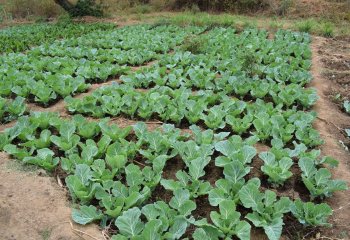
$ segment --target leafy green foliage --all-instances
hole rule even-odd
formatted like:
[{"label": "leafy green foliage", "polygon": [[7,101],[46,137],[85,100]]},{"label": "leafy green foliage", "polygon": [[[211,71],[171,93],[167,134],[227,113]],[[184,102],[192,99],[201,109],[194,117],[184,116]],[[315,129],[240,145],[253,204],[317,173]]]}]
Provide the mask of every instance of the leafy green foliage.
[{"label": "leafy green foliage", "polygon": [[54,152],[49,149],[45,148],[43,148],[37,151],[37,156],[35,157],[25,157],[23,160],[23,162],[33,164],[41,167],[48,170],[52,170],[56,167],[59,162],[59,158],[53,158],[54,154]]},{"label": "leafy green foliage", "polygon": [[[180,239],[184,234],[191,221],[191,212],[196,208],[196,204],[189,199],[189,192],[185,190],[180,190],[175,192],[174,197],[170,200],[169,205],[164,202],[160,201],[144,206],[141,210],[135,207],[124,212],[123,215],[116,219],[115,224],[119,230],[119,234],[112,237],[112,239],[148,239],[160,239],[164,238],[169,239]],[[141,219],[141,214],[145,216],[148,222],[145,224]]]},{"label": "leafy green foliage", "polygon": [[102,211],[98,211],[95,206],[81,206],[79,210],[75,209],[72,210],[72,218],[75,222],[80,224],[85,225],[91,222],[102,219],[103,215],[101,212]]},{"label": "leafy green foliage", "polygon": [[[334,191],[347,189],[345,182],[331,179],[331,173],[326,167],[335,168],[339,163],[314,147],[323,143],[318,131],[312,127],[317,114],[309,110],[318,98],[315,89],[305,87],[311,80],[310,68],[311,64],[310,37],[306,34],[279,30],[271,40],[266,30],[248,29],[238,33],[232,28],[216,28],[192,27],[181,28],[169,25],[139,25],[114,29],[93,31],[83,36],[62,39],[31,48],[24,54],[16,53],[0,55],[0,119],[4,122],[19,117],[17,123],[0,134],[0,149],[25,163],[39,166],[51,172],[64,171],[65,182],[75,206],[72,215],[73,220],[80,224],[99,222],[102,228],[115,224],[117,230],[112,239],[244,239],[250,239],[251,224],[264,229],[269,239],[280,239],[283,228],[283,215],[289,211],[305,226],[326,226],[332,210],[325,204],[304,203],[299,200],[292,202],[278,190],[292,175],[291,167],[298,158],[302,179],[312,198],[330,196]],[[84,114],[73,116],[69,119],[61,118],[57,113],[35,112],[25,117],[25,101],[47,106],[65,97],[68,112]],[[152,125],[140,122],[133,126],[121,127],[111,123],[110,119],[87,119],[83,115],[97,118],[120,116],[134,120],[159,120],[178,125],[164,124],[154,130]],[[121,81],[100,88],[80,99],[72,96],[87,90],[91,83],[99,83],[123,74]],[[179,44],[200,33],[202,46],[190,45],[192,52],[185,51]],[[264,163],[260,170],[269,178],[260,192],[260,179],[255,178],[258,169],[252,169],[260,159]],[[156,59],[156,63],[129,72],[131,66],[137,66]],[[211,212],[203,212],[201,208],[206,199],[213,208]],[[264,152],[256,150],[262,148],[261,144],[266,144]]]},{"label": "leafy green foliage", "polygon": [[187,165],[189,170],[188,173],[183,171],[178,171],[176,174],[178,181],[170,180],[161,180],[161,184],[165,189],[169,190],[174,191],[182,189],[187,189],[190,193],[192,198],[196,198],[200,196],[208,194],[208,193],[211,188],[210,183],[199,179],[205,175],[204,169],[211,159],[204,157],[200,157],[190,161]]},{"label": "leafy green foliage", "polygon": [[279,240],[282,233],[283,219],[283,214],[289,212],[290,210],[291,203],[290,199],[286,197],[282,197],[277,201],[276,195],[273,191],[267,190],[263,193],[259,192],[260,183],[260,179],[251,179],[239,192],[240,200],[243,206],[247,208],[251,208],[254,212],[247,214],[246,218],[252,222],[256,227],[262,227],[270,240]]},{"label": "leafy green foliage", "polygon": [[331,180],[331,173],[328,169],[324,168],[317,168],[313,160],[309,158],[305,157],[300,159],[298,164],[302,172],[302,179],[306,187],[310,192],[312,198],[321,197],[321,198],[326,197],[330,197],[335,191],[344,190],[348,189],[346,182],[341,180]]},{"label": "leafy green foliage", "polygon": [[215,144],[215,150],[220,152],[223,156],[218,157],[215,161],[215,165],[220,167],[224,167],[225,165],[235,161],[239,161],[243,165],[251,163],[252,159],[256,154],[256,149],[251,145],[255,144],[259,139],[255,137],[248,138],[247,140],[243,141],[241,137],[237,135],[233,135],[227,140],[221,141]]},{"label": "leafy green foliage", "polygon": [[276,159],[275,155],[273,153],[267,152],[263,152],[258,155],[264,161],[264,165],[260,168],[265,174],[269,176],[269,181],[277,185],[283,184],[286,180],[292,176],[292,172],[288,170],[290,169],[293,164],[293,160],[291,158],[285,157],[284,157],[280,159]]},{"label": "leafy green foliage", "polygon": [[[162,26],[154,28],[147,25],[143,25],[118,29],[114,29],[112,25],[104,24],[89,25],[77,24],[70,24],[66,26],[46,24],[34,31],[43,31],[37,37],[37,42],[43,42],[40,46],[32,48],[25,53],[11,53],[0,55],[0,63],[2,67],[0,71],[0,122],[8,122],[24,114],[26,107],[23,100],[28,100],[47,107],[60,99],[72,96],[86,91],[92,82],[103,82],[114,76],[119,76],[128,72],[130,68],[125,65],[139,65],[159,57],[161,53],[169,51],[182,42],[188,34],[201,32],[203,29],[196,27],[189,27],[184,29],[173,26]],[[15,30],[3,30],[0,34],[0,40],[4,34],[4,43],[14,41],[14,46],[19,41],[16,37]],[[52,34],[58,38],[63,37],[68,37],[58,41],[52,41],[56,38],[44,32],[52,28]],[[126,96],[124,99],[125,105],[131,102]],[[104,101],[109,103],[110,98],[105,97]],[[17,97],[12,101],[4,98]],[[23,46],[23,50],[29,49],[29,46]],[[113,115],[119,112],[109,112]],[[87,33],[79,37],[80,33]],[[132,110],[127,112],[132,115]],[[146,41],[142,41],[146,38],[150,39]],[[76,32],[77,36],[72,38]],[[95,38],[99,39],[97,44]],[[26,30],[22,31],[26,35]],[[108,109],[107,105],[104,109]]]},{"label": "leafy green foliage", "polygon": [[0,45],[1,53],[16,52],[20,52],[28,49],[33,46],[45,43],[49,43],[54,41],[55,39],[64,38],[69,38],[75,36],[79,36],[91,32],[98,30],[109,30],[115,27],[113,24],[100,23],[86,24],[80,24],[70,23],[66,24],[58,23],[56,24],[37,24],[18,26],[2,29],[0,32]]},{"label": "leafy green foliage", "polygon": [[226,200],[231,200],[235,203],[238,203],[239,199],[238,191],[239,191],[245,183],[244,177],[250,172],[250,167],[244,167],[244,165],[238,161],[233,162],[225,165],[223,173],[224,173],[225,179],[220,179],[215,182],[216,188],[213,188],[209,193],[208,199],[210,204],[213,206],[218,206],[222,202]]},{"label": "leafy green foliage", "polygon": [[241,214],[235,210],[236,206],[234,201],[226,200],[219,204],[220,213],[213,211],[210,214],[210,218],[214,225],[208,224],[206,220],[200,220],[194,223],[199,227],[194,234],[194,239],[219,239],[219,237],[225,239],[230,239],[235,236],[242,240],[250,239],[250,233],[251,227],[249,223],[245,221],[240,221]]},{"label": "leafy green foliage", "polygon": [[311,202],[303,202],[299,199],[297,199],[292,205],[291,207],[291,211],[293,215],[297,218],[299,222],[306,226],[331,226],[327,221],[328,217],[332,215],[333,212],[331,208],[328,204],[324,203],[319,204],[315,204]]},{"label": "leafy green foliage", "polygon": [[343,107],[346,112],[346,113],[350,113],[350,103],[347,99],[345,102],[344,100]]},{"label": "leafy green foliage", "polygon": [[9,122],[23,115],[24,115],[27,110],[27,107],[25,103],[25,99],[24,98],[19,96],[14,99],[15,100],[10,100],[3,98],[0,95],[0,123]]}]

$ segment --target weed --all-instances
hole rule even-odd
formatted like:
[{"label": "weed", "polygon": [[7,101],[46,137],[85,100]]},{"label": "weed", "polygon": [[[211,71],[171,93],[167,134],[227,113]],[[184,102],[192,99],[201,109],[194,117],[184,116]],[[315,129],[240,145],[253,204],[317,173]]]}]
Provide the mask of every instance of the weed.
[{"label": "weed", "polygon": [[67,14],[63,14],[57,19],[57,23],[60,24],[64,25],[68,24],[72,22],[72,19],[70,15],[66,13]]},{"label": "weed", "polygon": [[242,60],[242,70],[246,71],[249,76],[252,77],[256,74],[256,70],[257,60],[256,56],[254,53],[254,52],[247,50],[249,51],[243,52],[241,56]]},{"label": "weed", "polygon": [[282,0],[279,6],[277,11],[278,15],[280,15],[285,16],[293,4],[293,0]]},{"label": "weed", "polygon": [[200,37],[192,35],[193,36],[189,36],[185,39],[181,48],[184,51],[189,51],[194,54],[198,54],[202,53],[206,44],[206,40]]},{"label": "weed", "polygon": [[339,93],[334,93],[336,94],[332,94],[332,100],[337,103],[344,101],[343,100],[343,96]]},{"label": "weed", "polygon": [[171,23],[169,19],[163,18],[161,18],[159,19],[153,23],[151,28],[155,28],[160,26],[164,26],[171,25]]},{"label": "weed", "polygon": [[26,172],[29,173],[34,174],[38,174],[39,172],[43,172],[43,170],[39,167],[34,165],[30,165],[17,161],[9,161],[6,165],[6,169],[12,171]]},{"label": "weed", "polygon": [[242,25],[244,29],[245,28],[257,28],[257,23],[256,21],[244,20]]},{"label": "weed", "polygon": [[39,233],[42,238],[42,240],[49,240],[52,232],[52,229],[47,229],[47,228],[43,230],[39,232]]},{"label": "weed", "polygon": [[279,21],[275,18],[271,21],[270,21],[269,25],[269,29],[274,32],[275,32],[279,29],[283,28],[283,22]]},{"label": "weed", "polygon": [[302,21],[298,23],[297,24],[297,28],[300,32],[304,32],[309,33],[314,29],[315,25],[315,21],[311,19],[307,19],[307,20]]},{"label": "weed", "polygon": [[334,25],[332,23],[328,22],[324,23],[321,30],[321,34],[325,37],[333,37],[334,35]]},{"label": "weed", "polygon": [[5,21],[10,20],[12,19],[12,15],[8,12],[3,4],[0,4],[0,23],[5,22]]},{"label": "weed", "polygon": [[190,12],[193,13],[199,13],[201,11],[198,5],[196,4],[192,4],[191,9],[190,7]]},{"label": "weed", "polygon": [[151,6],[146,4],[139,4],[137,5],[130,10],[131,13],[142,14],[147,14],[152,12],[153,10]]},{"label": "weed", "polygon": [[[185,12],[183,13],[177,14],[174,16],[169,16],[168,21],[168,23],[170,23],[181,26],[195,25],[200,26],[206,26],[210,29],[214,27],[220,27],[218,26],[227,27],[234,26],[237,22],[237,16],[233,15],[225,14],[216,15],[212,15],[205,13],[198,13],[194,14],[190,12]],[[164,21],[164,17],[159,20]]]}]

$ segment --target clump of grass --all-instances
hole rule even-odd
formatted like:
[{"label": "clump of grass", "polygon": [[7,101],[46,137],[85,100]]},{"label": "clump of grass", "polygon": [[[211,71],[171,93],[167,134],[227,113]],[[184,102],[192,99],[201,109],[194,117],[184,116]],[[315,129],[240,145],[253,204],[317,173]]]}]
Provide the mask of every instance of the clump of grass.
[{"label": "clump of grass", "polygon": [[163,18],[161,18],[159,19],[153,23],[151,28],[155,28],[157,27],[171,25],[171,21],[169,19]]},{"label": "clump of grass", "polygon": [[72,23],[72,17],[67,13],[60,15],[57,19],[57,23],[60,24],[64,25]]},{"label": "clump of grass", "polygon": [[10,20],[12,20],[12,14],[9,12],[7,10],[3,4],[0,4],[0,23]]},{"label": "clump of grass", "polygon": [[142,14],[147,14],[152,12],[153,11],[152,6],[151,6],[147,4],[140,4],[136,5],[131,9],[130,10],[131,13]]},{"label": "clump of grass", "polygon": [[297,22],[297,27],[298,31],[303,32],[309,33],[313,30],[315,26],[315,22],[313,20],[309,19],[302,21],[298,23]]},{"label": "clump of grass", "polygon": [[190,9],[188,10],[192,13],[197,13],[201,12],[201,11],[198,5],[196,4],[192,4]]},{"label": "clump of grass", "polygon": [[209,29],[215,27],[220,27],[218,26],[225,27],[234,26],[236,23],[236,16],[228,15],[230,14],[211,15],[206,13],[201,13],[185,12],[183,13],[177,14],[174,16],[169,17],[169,22],[176,25],[183,26],[193,25],[200,26],[207,26]]},{"label": "clump of grass", "polygon": [[181,47],[180,47],[182,51],[188,51],[194,54],[198,54],[203,53],[207,44],[207,40],[199,36],[191,35],[193,36],[188,36],[184,41]]},{"label": "clump of grass", "polygon": [[251,77],[253,77],[256,73],[257,75],[256,68],[256,67],[258,60],[255,53],[252,51],[248,50],[243,52],[240,54],[240,57],[242,61],[242,70],[243,70]]},{"label": "clump of grass", "polygon": [[289,10],[292,6],[293,4],[293,0],[281,0],[280,4],[277,10],[278,15],[283,16],[285,16]]},{"label": "clump of grass", "polygon": [[52,232],[52,229],[45,229],[39,232],[40,236],[41,234],[42,240],[49,240]]},{"label": "clump of grass", "polygon": [[10,171],[16,171],[25,172],[36,175],[40,172],[45,173],[44,175],[46,175],[45,171],[40,168],[40,167],[33,165],[26,164],[22,162],[18,161],[9,161],[6,165],[6,169]]},{"label": "clump of grass", "polygon": [[249,28],[257,28],[258,25],[256,21],[248,20],[244,20],[242,26],[244,29]]},{"label": "clump of grass", "polygon": [[275,32],[279,29],[282,29],[284,26],[282,21],[278,21],[278,19],[277,18],[273,18],[272,22],[271,20],[269,24],[269,29],[274,32]]},{"label": "clump of grass", "polygon": [[332,23],[328,22],[324,23],[326,24],[323,24],[321,31],[321,34],[325,37],[333,37],[334,35],[334,27]]}]

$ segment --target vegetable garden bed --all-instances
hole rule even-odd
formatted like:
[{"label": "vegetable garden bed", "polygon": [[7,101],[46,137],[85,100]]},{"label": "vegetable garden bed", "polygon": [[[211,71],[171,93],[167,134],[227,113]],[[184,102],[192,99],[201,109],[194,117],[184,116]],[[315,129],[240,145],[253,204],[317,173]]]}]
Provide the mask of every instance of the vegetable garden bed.
[{"label": "vegetable garden bed", "polygon": [[[19,117],[17,123],[0,134],[0,149],[25,163],[37,165],[59,176],[69,190],[74,206],[72,217],[78,224],[99,223],[102,228],[108,228],[112,239],[230,239],[234,237],[245,239],[264,233],[270,239],[279,239],[283,233],[286,237],[291,226],[300,232],[308,231],[311,227],[329,227],[328,219],[333,210],[323,201],[337,191],[348,189],[345,181],[333,179],[329,169],[337,167],[338,162],[330,156],[324,156],[319,149],[323,141],[313,124],[317,114],[311,110],[318,98],[316,91],[308,86],[312,79],[310,72],[311,63],[310,36],[306,34],[279,30],[271,40],[265,30],[247,29],[238,33],[234,29],[140,25],[112,30],[92,32],[81,37],[64,39],[34,47],[25,53],[3,54],[1,58],[0,105],[3,123]],[[25,101],[48,106],[64,97],[68,113],[77,114],[68,119],[60,117],[59,113],[32,112],[26,117]],[[88,90],[91,82],[104,82],[122,74],[119,82],[99,88],[83,98],[75,98],[74,95]],[[102,117],[122,117],[138,122],[131,126],[120,128]],[[143,121],[159,121],[165,124],[151,131]],[[130,67],[143,64],[152,60],[158,60],[153,64],[131,72]],[[191,38],[195,39],[194,44],[188,43]],[[14,101],[10,106],[6,101]]]}]

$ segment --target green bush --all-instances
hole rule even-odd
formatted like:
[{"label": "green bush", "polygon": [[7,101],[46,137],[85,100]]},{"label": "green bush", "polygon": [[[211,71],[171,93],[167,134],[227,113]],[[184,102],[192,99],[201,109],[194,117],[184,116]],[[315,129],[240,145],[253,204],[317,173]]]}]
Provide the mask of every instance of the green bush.
[{"label": "green bush", "polygon": [[253,11],[267,6],[266,1],[264,0],[195,0],[191,1],[187,0],[175,0],[173,4],[173,8],[178,9],[191,9],[192,6],[196,5],[202,11],[210,10],[225,11],[233,11],[242,10],[247,11],[245,10]]},{"label": "green bush", "polygon": [[83,16],[89,16],[102,17],[103,15],[103,10],[101,5],[96,3],[94,0],[78,0],[78,1],[74,8],[70,13],[70,15],[74,17]]}]

